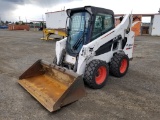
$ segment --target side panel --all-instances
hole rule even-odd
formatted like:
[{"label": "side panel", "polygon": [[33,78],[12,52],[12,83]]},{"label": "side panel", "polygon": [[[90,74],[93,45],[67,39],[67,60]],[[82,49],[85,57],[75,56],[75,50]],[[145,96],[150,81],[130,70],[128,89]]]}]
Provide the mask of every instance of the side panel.
[{"label": "side panel", "polygon": [[52,12],[46,13],[46,27],[52,29],[59,29],[62,28],[60,29],[65,28],[66,20],[67,16],[66,11],[60,11],[58,12]]},{"label": "side panel", "polygon": [[160,15],[155,15],[153,19],[152,33],[150,34],[153,36],[160,36]]},{"label": "side panel", "polygon": [[129,59],[133,58],[133,54],[134,44],[134,37],[135,35],[133,31],[131,31],[127,38],[127,42],[123,50],[128,57]]},{"label": "side panel", "polygon": [[67,38],[65,38],[61,40],[56,42],[56,50],[55,48],[56,52],[57,63],[59,63],[60,58],[62,53],[62,50],[65,49],[66,43]]}]

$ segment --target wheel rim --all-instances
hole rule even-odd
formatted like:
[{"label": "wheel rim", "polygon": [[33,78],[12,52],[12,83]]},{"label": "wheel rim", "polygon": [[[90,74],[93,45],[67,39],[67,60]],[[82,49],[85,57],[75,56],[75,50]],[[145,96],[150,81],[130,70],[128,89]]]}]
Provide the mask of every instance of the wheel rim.
[{"label": "wheel rim", "polygon": [[105,81],[107,74],[107,72],[106,67],[102,66],[98,68],[100,69],[97,70],[97,74],[95,78],[97,84],[101,84]]},{"label": "wheel rim", "polygon": [[124,59],[121,61],[120,72],[121,73],[123,73],[121,74],[125,73],[126,70],[128,65],[127,60],[128,59]]}]

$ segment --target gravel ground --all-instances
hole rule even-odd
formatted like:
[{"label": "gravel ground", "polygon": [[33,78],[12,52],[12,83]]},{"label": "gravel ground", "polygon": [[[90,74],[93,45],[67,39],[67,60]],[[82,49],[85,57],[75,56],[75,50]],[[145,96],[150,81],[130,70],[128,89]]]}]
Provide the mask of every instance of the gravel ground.
[{"label": "gravel ground", "polygon": [[109,78],[106,86],[99,90],[93,90],[86,87],[87,96],[74,103],[67,106],[56,112],[50,113],[38,102],[27,92],[17,83],[18,77],[32,64],[39,59],[43,59],[51,63],[55,54],[55,46],[56,40],[52,41],[43,41],[38,38],[42,37],[42,32],[24,31],[14,31],[0,30],[0,120],[36,120],[80,120],[118,120],[122,119],[131,120],[160,120],[160,37],[142,36],[135,38],[134,59],[130,62],[130,66],[128,72],[124,77],[120,78],[109,76]]}]

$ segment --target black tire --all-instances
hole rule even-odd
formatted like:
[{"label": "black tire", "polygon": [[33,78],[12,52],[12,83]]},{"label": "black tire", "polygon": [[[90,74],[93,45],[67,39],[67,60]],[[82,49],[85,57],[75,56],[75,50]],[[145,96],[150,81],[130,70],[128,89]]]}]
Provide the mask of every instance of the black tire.
[{"label": "black tire", "polygon": [[109,68],[106,62],[99,60],[94,60],[90,62],[87,66],[85,70],[84,76],[84,80],[85,84],[86,84],[91,88],[95,89],[99,89],[103,87],[106,84],[108,76],[109,76]]},{"label": "black tire", "polygon": [[110,72],[113,76],[117,77],[121,77],[125,75],[127,73],[129,65],[129,59],[127,55],[118,53],[116,54],[115,54],[111,60],[110,65]]},{"label": "black tire", "polygon": [[56,55],[53,60],[53,64],[56,64],[57,66],[57,60]]}]

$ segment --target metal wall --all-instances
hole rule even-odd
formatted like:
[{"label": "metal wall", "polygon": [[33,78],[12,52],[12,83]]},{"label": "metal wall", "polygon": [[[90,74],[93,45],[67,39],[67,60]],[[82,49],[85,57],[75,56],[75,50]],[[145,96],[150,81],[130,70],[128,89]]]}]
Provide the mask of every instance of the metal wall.
[{"label": "metal wall", "polygon": [[153,21],[152,30],[151,35],[154,36],[160,36],[160,14],[158,14],[154,16]]},{"label": "metal wall", "polygon": [[52,29],[60,29],[65,28],[66,20],[67,16],[66,11],[59,11],[55,12],[50,12],[46,13],[46,27]]}]

